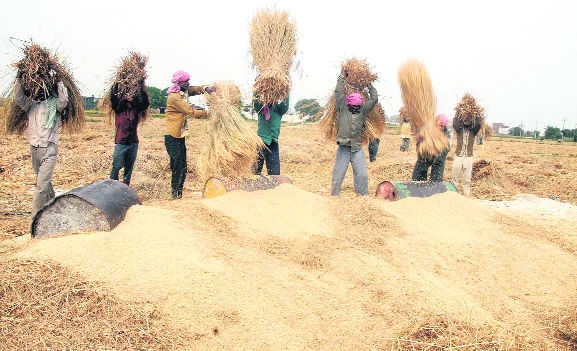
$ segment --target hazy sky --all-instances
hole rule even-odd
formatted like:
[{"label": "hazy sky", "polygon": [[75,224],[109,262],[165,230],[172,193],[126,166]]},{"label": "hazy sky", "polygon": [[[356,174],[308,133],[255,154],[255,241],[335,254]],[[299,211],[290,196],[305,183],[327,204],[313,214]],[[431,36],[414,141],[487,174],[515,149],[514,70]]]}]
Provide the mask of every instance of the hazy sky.
[{"label": "hazy sky", "polygon": [[5,1],[0,16],[0,89],[5,90],[15,73],[10,66],[21,54],[10,37],[29,39],[56,50],[70,65],[84,95],[101,96],[107,82],[119,61],[130,49],[149,55],[149,85],[163,88],[169,86],[171,74],[179,68],[191,73],[191,84],[203,84],[221,80],[234,81],[249,98],[256,70],[251,66],[248,36],[250,21],[257,10],[264,8],[287,10],[296,22],[298,30],[298,55],[291,75],[293,82],[291,97],[292,104],[302,98],[318,98],[323,104],[334,88],[341,63],[350,56],[366,59],[380,76],[376,85],[386,113],[396,114],[401,102],[396,70],[409,57],[421,59],[429,70],[438,100],[438,112],[452,115],[454,106],[465,92],[471,92],[486,109],[489,122],[504,122],[514,126],[524,123],[526,129],[542,128],[549,124],[561,127],[565,118],[565,128],[577,128],[577,1],[571,1],[339,1],[263,1],[255,0],[233,1],[48,1]]}]

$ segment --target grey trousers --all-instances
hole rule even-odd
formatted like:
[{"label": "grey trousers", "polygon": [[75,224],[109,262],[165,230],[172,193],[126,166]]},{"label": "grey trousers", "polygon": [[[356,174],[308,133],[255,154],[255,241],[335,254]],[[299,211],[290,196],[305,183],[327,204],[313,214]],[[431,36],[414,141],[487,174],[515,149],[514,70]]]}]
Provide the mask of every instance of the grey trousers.
[{"label": "grey trousers", "polygon": [[36,185],[32,205],[32,216],[34,217],[39,210],[49,201],[55,197],[54,190],[51,183],[52,176],[58,153],[58,145],[49,142],[47,147],[37,147],[31,146],[31,157],[34,170],[37,176],[36,179]]},{"label": "grey trousers", "polygon": [[368,171],[364,153],[365,152],[361,149],[355,152],[351,152],[351,147],[338,145],[332,176],[331,189],[331,195],[336,196],[340,194],[341,186],[349,164],[351,163],[353,171],[354,188],[356,193],[362,195],[368,195]]},{"label": "grey trousers", "polygon": [[462,194],[468,197],[470,196],[471,186],[472,171],[473,161],[473,157],[460,157],[458,156],[454,158],[452,172],[452,180],[455,185],[458,189],[462,191]]}]

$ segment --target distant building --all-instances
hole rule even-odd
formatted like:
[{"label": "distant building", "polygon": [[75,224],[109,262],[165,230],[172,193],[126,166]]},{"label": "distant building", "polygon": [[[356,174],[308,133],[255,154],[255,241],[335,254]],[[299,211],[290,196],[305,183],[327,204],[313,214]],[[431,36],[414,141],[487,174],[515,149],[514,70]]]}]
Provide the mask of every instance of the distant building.
[{"label": "distant building", "polygon": [[85,110],[95,110],[99,109],[99,104],[102,99],[103,98],[97,98],[93,95],[90,97],[82,96],[83,105]]},{"label": "distant building", "polygon": [[510,127],[506,125],[503,123],[493,123],[492,125],[493,133],[496,134],[508,134],[509,132]]}]

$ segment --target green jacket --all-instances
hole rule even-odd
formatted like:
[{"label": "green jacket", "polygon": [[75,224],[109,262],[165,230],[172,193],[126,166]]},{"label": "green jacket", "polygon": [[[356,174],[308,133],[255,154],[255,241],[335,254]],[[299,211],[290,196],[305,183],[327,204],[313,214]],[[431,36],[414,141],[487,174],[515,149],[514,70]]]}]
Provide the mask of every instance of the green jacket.
[{"label": "green jacket", "polygon": [[361,149],[361,135],[364,129],[365,121],[367,115],[374,107],[378,100],[377,90],[371,84],[368,86],[369,90],[369,99],[364,102],[358,114],[354,114],[350,112],[346,104],[346,98],[344,90],[345,80],[344,76],[339,76],[335,90],[336,104],[338,123],[337,139],[336,137],[337,144],[344,146],[350,146],[353,153]]},{"label": "green jacket", "polygon": [[278,138],[280,133],[280,128],[282,116],[288,111],[289,105],[289,97],[288,94],[283,102],[273,104],[269,106],[270,118],[267,122],[264,115],[263,110],[264,105],[255,98],[253,101],[254,110],[258,112],[258,129],[257,133],[266,145],[270,145],[272,141],[278,142]]}]

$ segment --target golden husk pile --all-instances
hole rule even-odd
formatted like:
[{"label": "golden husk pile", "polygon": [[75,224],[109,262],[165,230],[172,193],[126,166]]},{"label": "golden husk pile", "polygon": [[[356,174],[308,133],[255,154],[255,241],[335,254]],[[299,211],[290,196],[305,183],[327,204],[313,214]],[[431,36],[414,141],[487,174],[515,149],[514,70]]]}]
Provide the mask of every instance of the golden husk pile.
[{"label": "golden husk pile", "polygon": [[[366,88],[378,78],[377,74],[372,73],[368,64],[364,61],[354,58],[352,58],[343,63],[342,69],[348,73],[345,86],[345,95],[356,92],[362,94],[365,102],[369,96]],[[367,143],[368,140],[372,140],[380,137],[384,131],[385,127],[385,113],[380,103],[377,103],[374,108],[370,111],[366,118],[365,125],[361,138],[363,144]],[[326,106],[326,112],[325,117],[321,120],[320,125],[321,130],[326,139],[333,141],[336,140],[338,130],[337,119],[336,98],[333,92]]]},{"label": "golden husk pile", "polygon": [[473,123],[482,122],[484,117],[484,108],[478,105],[475,99],[472,95],[467,93],[462,98],[460,102],[456,105],[455,110],[455,118],[462,120],[467,117],[470,117]]},{"label": "golden husk pile", "polygon": [[5,123],[5,128],[8,133],[22,134],[26,130],[28,123],[27,113],[14,103],[16,82],[19,82],[27,98],[31,100],[45,100],[52,92],[57,90],[57,83],[61,80],[68,91],[68,104],[61,115],[62,123],[67,132],[76,132],[83,128],[84,122],[84,111],[82,97],[74,79],[68,68],[53,54],[49,50],[31,42],[22,48],[24,58],[13,64],[17,71],[16,78],[12,85]]},{"label": "golden husk pile", "polygon": [[[113,122],[115,114],[112,108],[110,99],[111,89],[113,84],[118,84],[118,98],[133,97],[141,93],[140,84],[146,80],[147,76],[146,65],[148,61],[148,57],[136,52],[131,52],[123,58],[114,75],[105,94],[103,101],[103,106],[108,117],[108,121]],[[144,121],[148,115],[148,110],[147,113],[141,117],[139,121]]]},{"label": "golden husk pile", "polygon": [[198,160],[198,167],[199,173],[205,180],[211,176],[236,177],[250,174],[251,168],[257,157],[258,152],[264,145],[261,139],[245,120],[241,113],[241,93],[236,85],[226,82],[220,82],[215,85],[216,93],[205,95],[209,106],[209,119],[207,127],[208,142],[201,151]]},{"label": "golden husk pile", "polygon": [[296,24],[290,20],[287,11],[260,10],[255,16],[252,21],[250,32],[250,37],[251,53],[253,57],[253,61],[258,70],[258,74],[253,88],[259,100],[264,104],[271,104],[285,99],[290,89],[290,85],[289,70],[296,52]]},{"label": "golden husk pile", "polygon": [[448,141],[446,136],[437,125],[436,118],[436,100],[430,78],[424,65],[420,62],[416,60],[409,60],[399,68],[398,74],[398,78],[404,105],[403,116],[406,110],[406,116],[410,122],[417,141],[417,152],[424,157],[434,157],[448,148]]}]

